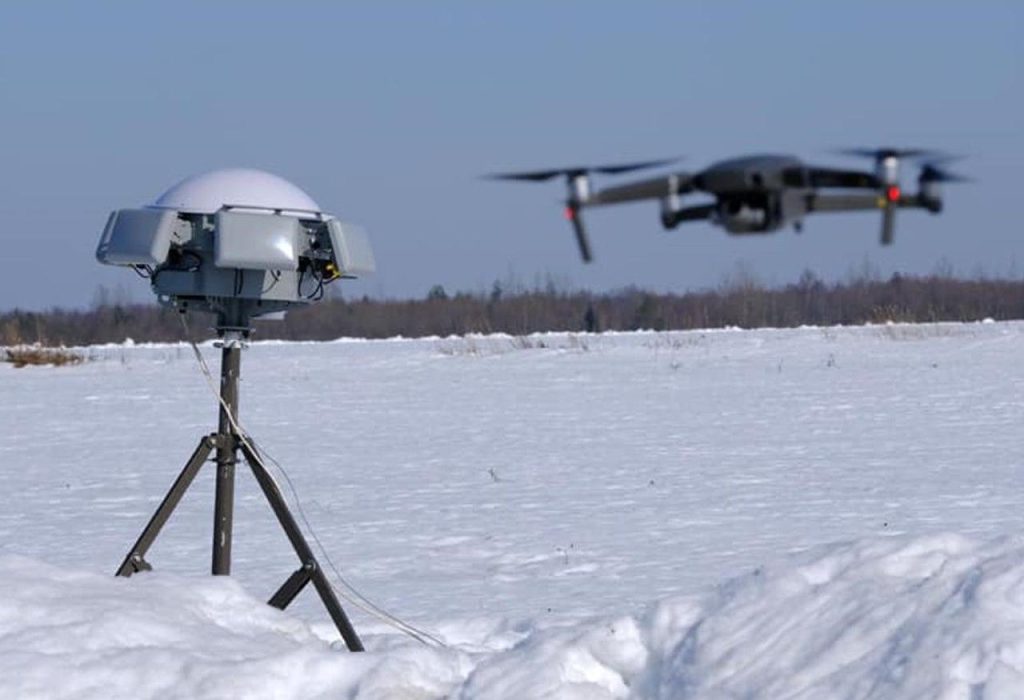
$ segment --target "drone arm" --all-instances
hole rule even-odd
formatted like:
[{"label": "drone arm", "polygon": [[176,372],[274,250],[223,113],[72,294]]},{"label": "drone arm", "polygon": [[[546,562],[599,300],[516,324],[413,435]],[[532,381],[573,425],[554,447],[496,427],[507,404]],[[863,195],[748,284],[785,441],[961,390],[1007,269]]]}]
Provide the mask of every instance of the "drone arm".
[{"label": "drone arm", "polygon": [[831,195],[809,194],[805,205],[808,212],[837,212],[867,210],[880,210],[882,214],[880,241],[882,245],[889,245],[893,242],[895,223],[895,212],[897,208],[930,208],[920,194],[906,195],[902,193],[895,186],[887,191],[876,194],[845,194]]},{"label": "drone arm", "polygon": [[884,198],[877,194],[845,194],[833,195],[811,194],[807,196],[806,207],[808,212],[840,212],[864,210],[876,210],[884,207]]},{"label": "drone arm", "polygon": [[688,193],[692,191],[692,174],[682,172],[666,176],[661,176],[600,190],[592,194],[583,204],[590,206],[613,204],[650,199],[660,199]]},{"label": "drone arm", "polygon": [[884,193],[872,194],[819,194],[815,193],[807,196],[806,203],[807,212],[841,212],[867,210],[884,210],[890,208],[928,208],[921,195],[913,194],[900,194],[894,199],[889,199]]}]

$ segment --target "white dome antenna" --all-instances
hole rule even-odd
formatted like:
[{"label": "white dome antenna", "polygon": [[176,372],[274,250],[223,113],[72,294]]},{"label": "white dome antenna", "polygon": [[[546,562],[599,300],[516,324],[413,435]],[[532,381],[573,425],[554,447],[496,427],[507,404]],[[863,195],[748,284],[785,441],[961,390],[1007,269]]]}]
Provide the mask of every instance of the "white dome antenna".
[{"label": "white dome antenna", "polygon": [[171,209],[185,213],[204,214],[213,214],[225,207],[239,208],[249,206],[261,209],[307,214],[321,212],[319,205],[304,191],[289,181],[267,172],[255,169],[232,168],[213,171],[189,177],[176,184],[155,200],[151,206],[160,209]]},{"label": "white dome antenna", "polygon": [[95,255],[102,263],[132,267],[151,280],[151,285],[161,302],[178,308],[210,311],[218,315],[218,329],[248,336],[251,318],[310,303],[322,298],[325,286],[341,278],[359,277],[376,269],[369,241],[364,230],[330,215],[299,187],[273,174],[253,169],[222,169],[184,179],[144,208],[116,210],[109,218]]}]

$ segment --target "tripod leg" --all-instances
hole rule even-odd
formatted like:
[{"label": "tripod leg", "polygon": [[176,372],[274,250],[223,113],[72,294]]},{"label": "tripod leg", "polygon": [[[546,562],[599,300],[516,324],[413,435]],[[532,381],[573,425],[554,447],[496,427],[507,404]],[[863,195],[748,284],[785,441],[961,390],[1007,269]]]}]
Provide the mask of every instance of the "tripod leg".
[{"label": "tripod leg", "polygon": [[364,651],[363,646],[301,531],[277,486],[261,459],[246,442],[242,441],[240,447],[258,483],[302,563],[302,568],[293,574],[271,600],[271,604],[282,602],[281,609],[295,597],[307,581],[312,581],[328,612],[350,651]]},{"label": "tripod leg", "polygon": [[310,581],[310,572],[306,567],[302,567],[293,573],[272,597],[267,604],[282,610],[286,608]]},{"label": "tripod leg", "polygon": [[189,460],[132,548],[115,574],[127,577],[139,571],[152,569],[144,558],[146,553],[179,502],[214,447],[214,436],[204,436]]}]

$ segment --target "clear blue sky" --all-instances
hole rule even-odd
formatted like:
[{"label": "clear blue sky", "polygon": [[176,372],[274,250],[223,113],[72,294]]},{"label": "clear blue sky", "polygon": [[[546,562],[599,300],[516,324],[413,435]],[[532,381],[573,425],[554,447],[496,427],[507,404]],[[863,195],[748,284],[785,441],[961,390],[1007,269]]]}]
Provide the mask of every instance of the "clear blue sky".
[{"label": "clear blue sky", "polygon": [[[92,255],[108,210],[146,203],[186,175],[224,166],[260,167],[295,181],[331,212],[366,225],[373,238],[380,270],[373,279],[350,284],[349,293],[391,297],[421,297],[435,283],[452,290],[486,291],[496,279],[544,280],[600,291],[632,284],[661,291],[711,287],[741,267],[769,283],[791,282],[807,267],[834,281],[868,265],[880,272],[928,273],[942,263],[960,274],[1024,275],[1024,48],[1024,3],[642,2],[379,2],[355,3],[3,3],[0,7],[0,309],[89,305],[100,283],[148,300],[148,286],[126,270],[103,268]],[[971,156],[957,167],[979,182],[949,189],[945,214],[903,213],[892,249],[877,247],[878,216],[867,214],[811,217],[801,237],[787,231],[757,239],[731,237],[704,223],[662,232],[654,202],[588,213],[597,261],[584,268],[560,212],[561,186],[484,182],[477,175],[504,169],[685,154],[688,168],[753,151],[790,152],[821,164],[857,164],[827,152],[838,145],[925,145]]]}]

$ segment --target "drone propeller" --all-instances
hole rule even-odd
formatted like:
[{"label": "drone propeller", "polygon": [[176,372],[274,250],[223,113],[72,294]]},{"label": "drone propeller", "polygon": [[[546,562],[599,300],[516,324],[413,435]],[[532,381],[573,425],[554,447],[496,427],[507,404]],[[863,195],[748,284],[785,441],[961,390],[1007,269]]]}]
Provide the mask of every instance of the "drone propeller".
[{"label": "drone propeller", "polygon": [[919,183],[965,182],[972,182],[972,178],[953,173],[939,166],[945,163],[957,159],[952,157],[948,157],[941,159],[928,161],[921,164],[921,170],[918,179]]},{"label": "drone propeller", "polygon": [[637,170],[664,166],[679,161],[681,157],[672,157],[672,158],[644,161],[627,164],[607,165],[591,168],[591,172],[596,172],[604,174],[620,174]]},{"label": "drone propeller", "polygon": [[837,153],[845,155],[870,158],[877,161],[892,158],[938,158],[943,156],[937,152],[928,149],[910,148],[878,147],[880,148],[849,148],[837,149]]},{"label": "drone propeller", "polygon": [[675,162],[680,158],[671,158],[619,164],[609,164],[594,166],[582,166],[532,171],[499,173],[483,176],[488,179],[541,182],[560,176],[564,176],[568,189],[568,197],[566,201],[565,215],[572,225],[581,256],[585,264],[592,261],[591,249],[584,225],[580,215],[580,208],[588,203],[591,196],[589,174],[596,173],[615,175],[650,168],[658,167]]},{"label": "drone propeller", "polygon": [[613,174],[620,174],[643,169],[658,167],[678,161],[680,158],[671,158],[619,164],[609,164],[593,166],[581,166],[532,171],[497,173],[483,176],[488,179],[543,182],[558,176],[564,176],[570,179],[586,175],[590,173]]},{"label": "drone propeller", "polygon": [[942,183],[955,183],[972,182],[970,178],[951,172],[943,168],[942,164],[959,159],[955,157],[946,157],[921,163],[921,167],[918,177],[919,196],[922,205],[932,213],[940,213],[943,207],[942,192]]}]

